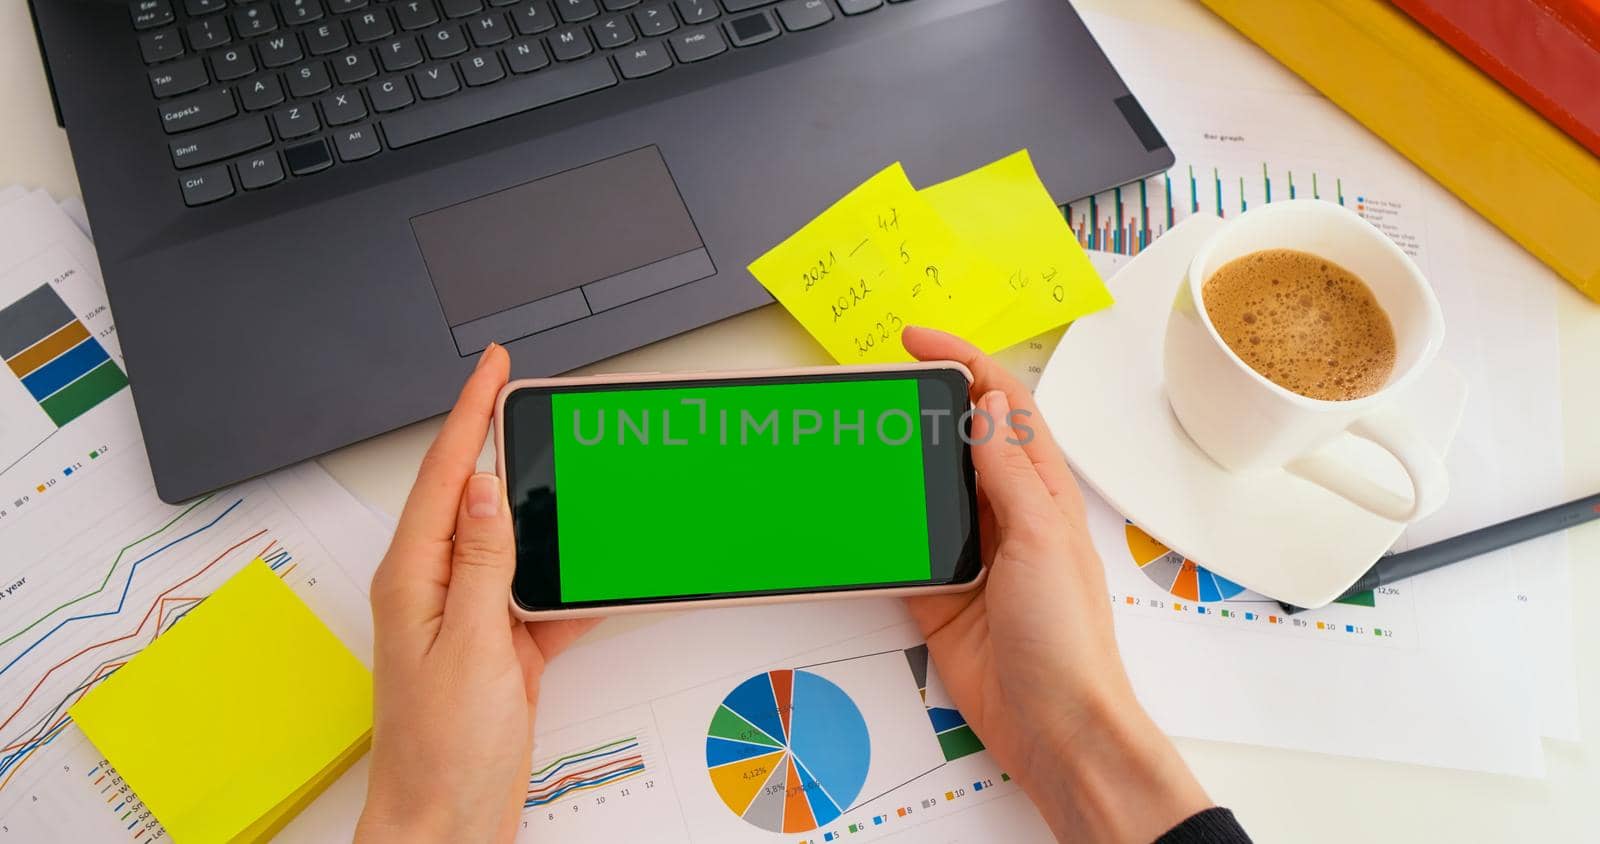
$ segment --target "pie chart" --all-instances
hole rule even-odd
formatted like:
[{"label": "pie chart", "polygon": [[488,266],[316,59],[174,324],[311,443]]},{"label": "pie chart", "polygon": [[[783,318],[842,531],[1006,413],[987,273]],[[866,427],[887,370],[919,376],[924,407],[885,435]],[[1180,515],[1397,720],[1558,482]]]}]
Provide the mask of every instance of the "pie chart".
[{"label": "pie chart", "polygon": [[752,676],[727,694],[711,719],[706,742],[706,764],[713,788],[729,809],[748,823],[770,832],[799,833],[811,831],[838,818],[858,797],[867,778],[871,755],[870,738],[864,717],[850,696],[828,679],[806,670],[777,670]]},{"label": "pie chart", "polygon": [[1136,565],[1159,587],[1175,597],[1200,603],[1228,600],[1246,591],[1244,587],[1218,575],[1170,550],[1130,522],[1125,522],[1125,537],[1128,549]]}]

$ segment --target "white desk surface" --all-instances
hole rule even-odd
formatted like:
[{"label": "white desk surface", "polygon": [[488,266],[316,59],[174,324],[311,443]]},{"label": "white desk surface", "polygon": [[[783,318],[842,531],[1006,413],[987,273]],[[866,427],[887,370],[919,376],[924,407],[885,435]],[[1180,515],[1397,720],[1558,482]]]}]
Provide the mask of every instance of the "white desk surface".
[{"label": "white desk surface", "polygon": [[[1589,625],[1586,610],[1600,604],[1600,522],[1571,532],[1578,664],[1584,743],[1546,742],[1548,778],[1535,781],[1196,740],[1177,740],[1182,752],[1215,800],[1234,809],[1259,841],[1600,840],[1600,624]],[[0,183],[44,187],[60,198],[80,194],[64,133],[56,126],[25,2],[0,3]],[[583,371],[665,370],[781,366],[827,363],[825,355],[782,310],[774,305],[614,358]],[[1600,368],[1600,306],[1563,295],[1560,320],[1568,464],[1567,485],[1571,498],[1600,489],[1600,392],[1594,389]],[[398,514],[421,454],[437,428],[437,420],[417,424],[325,455],[320,462],[348,488],[389,512]],[[1181,0],[1077,0],[1078,5],[1132,14],[1156,14],[1167,20],[1189,18],[1195,26],[1220,26],[1199,5]]]}]

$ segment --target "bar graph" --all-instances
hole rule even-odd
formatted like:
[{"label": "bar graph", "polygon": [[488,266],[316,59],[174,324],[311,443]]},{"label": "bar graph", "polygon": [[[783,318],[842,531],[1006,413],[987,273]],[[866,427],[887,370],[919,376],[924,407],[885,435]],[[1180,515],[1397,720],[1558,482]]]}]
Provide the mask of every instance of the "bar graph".
[{"label": "bar graph", "polygon": [[[1168,171],[1069,204],[1062,209],[1082,248],[1125,255],[1136,255],[1189,214],[1206,212],[1226,219],[1277,199],[1316,198],[1351,207],[1360,213],[1365,209],[1347,202],[1343,176],[1314,166],[1278,166],[1266,160],[1243,165],[1211,165],[1181,164]],[[1309,194],[1296,184],[1303,186],[1309,181]]]},{"label": "bar graph", "polygon": [[64,426],[128,385],[125,373],[49,284],[41,285],[0,311],[0,357],[56,427]]}]

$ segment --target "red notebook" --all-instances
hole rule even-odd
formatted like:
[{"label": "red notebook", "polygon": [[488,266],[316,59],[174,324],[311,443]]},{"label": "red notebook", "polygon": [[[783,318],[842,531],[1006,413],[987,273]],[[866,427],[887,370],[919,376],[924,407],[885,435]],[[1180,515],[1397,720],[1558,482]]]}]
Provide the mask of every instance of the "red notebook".
[{"label": "red notebook", "polygon": [[1391,0],[1398,7],[1596,155],[1600,155],[1600,0]]}]

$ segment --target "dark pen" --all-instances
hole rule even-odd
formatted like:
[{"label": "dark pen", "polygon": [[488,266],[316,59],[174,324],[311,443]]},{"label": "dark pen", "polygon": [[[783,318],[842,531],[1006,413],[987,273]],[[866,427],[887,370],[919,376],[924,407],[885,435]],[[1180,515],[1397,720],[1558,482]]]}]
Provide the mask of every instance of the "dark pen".
[{"label": "dark pen", "polygon": [[[1335,600],[1341,599],[1538,537],[1570,528],[1600,518],[1600,493],[1402,552],[1386,554]],[[1286,613],[1293,614],[1307,609],[1279,602]]]}]

